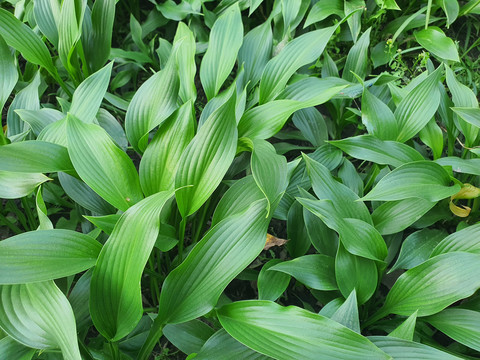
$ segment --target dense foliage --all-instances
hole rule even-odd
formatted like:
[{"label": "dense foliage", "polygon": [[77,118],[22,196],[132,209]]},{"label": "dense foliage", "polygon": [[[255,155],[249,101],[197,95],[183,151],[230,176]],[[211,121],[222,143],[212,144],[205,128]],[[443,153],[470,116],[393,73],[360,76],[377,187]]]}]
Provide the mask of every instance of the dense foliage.
[{"label": "dense foliage", "polygon": [[3,130],[0,134],[0,359],[9,359],[227,359],[471,359],[480,357],[480,206],[480,110],[477,97],[479,85],[480,1],[433,0],[222,0],[141,1],[137,0],[0,0],[0,104]]}]

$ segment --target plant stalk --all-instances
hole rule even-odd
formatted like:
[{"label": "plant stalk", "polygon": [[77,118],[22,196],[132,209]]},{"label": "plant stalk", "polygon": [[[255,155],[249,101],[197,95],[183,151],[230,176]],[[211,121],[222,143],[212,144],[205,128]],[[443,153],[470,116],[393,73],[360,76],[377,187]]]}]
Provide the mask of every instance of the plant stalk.
[{"label": "plant stalk", "polygon": [[154,321],[151,329],[147,338],[140,351],[137,360],[146,360],[148,359],[156,344],[159,340],[163,334],[163,329],[166,324],[161,320],[159,315]]}]

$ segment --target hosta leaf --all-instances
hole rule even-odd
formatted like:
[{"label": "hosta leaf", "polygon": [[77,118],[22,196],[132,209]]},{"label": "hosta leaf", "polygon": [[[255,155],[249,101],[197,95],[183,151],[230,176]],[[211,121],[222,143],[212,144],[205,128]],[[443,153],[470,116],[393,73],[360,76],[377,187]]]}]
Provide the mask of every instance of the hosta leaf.
[{"label": "hosta leaf", "polygon": [[287,44],[280,53],[268,62],[263,72],[260,84],[260,94],[259,103],[263,104],[274,99],[284,88],[291,76],[301,67],[315,61],[322,53],[326,45],[336,28],[336,26],[326,28],[309,32],[298,37]]},{"label": "hosta leaf", "polygon": [[187,217],[199,209],[220,183],[234,158],[237,142],[237,132],[235,116],[235,108],[236,98],[233,91],[230,99],[223,105],[213,112],[184,151],[179,161],[179,165],[175,179],[176,198],[179,210],[183,217]]},{"label": "hosta leaf", "polygon": [[269,272],[276,271],[285,273],[290,275],[308,287],[319,290],[336,290],[337,288],[335,277],[334,258],[325,255],[317,254],[312,255],[305,255],[289,261],[282,262],[273,266],[268,270]]},{"label": "hosta leaf", "polygon": [[404,200],[394,201],[388,201],[377,207],[372,214],[372,218],[375,228],[383,235],[395,234],[405,229],[417,221],[431,209],[435,206],[436,202],[432,202],[421,198],[409,198]]},{"label": "hosta leaf", "polygon": [[411,315],[401,324],[391,332],[388,336],[410,341],[413,341],[417,316],[417,311],[416,311]]},{"label": "hosta leaf", "polygon": [[433,154],[433,158],[437,159],[441,157],[443,150],[444,142],[442,129],[437,125],[436,121],[432,118],[422,130],[420,131],[419,136],[424,143],[431,148]]},{"label": "hosta leaf", "polygon": [[255,201],[245,212],[225,218],[212,228],[193,249],[183,263],[171,272],[167,277],[163,285],[160,301],[158,321],[165,323],[177,323],[184,322],[205,314],[214,307],[220,295],[228,284],[261,252],[265,244],[266,233],[269,220],[265,217],[266,200]]},{"label": "hosta leaf", "polygon": [[410,146],[394,141],[383,141],[374,136],[366,135],[360,135],[362,136],[350,137],[342,140],[330,141],[329,143],[339,148],[352,157],[373,162],[382,165],[390,165],[396,167],[400,166],[406,163],[417,161],[424,160],[423,156]]},{"label": "hosta leaf", "polygon": [[[408,146],[400,146],[404,144],[388,141],[390,142],[382,142],[378,140],[395,140],[398,133],[397,123],[394,114],[386,104],[375,96],[365,87],[362,97],[362,107],[361,111],[362,117],[362,123],[366,126],[368,133],[376,137],[361,136],[359,137],[344,139],[348,142],[350,140],[357,139],[371,142],[375,145],[382,144],[381,148],[370,149],[372,148],[363,149],[366,154],[368,150],[380,150],[381,154],[390,155],[389,157],[393,157],[390,152],[384,148],[388,145],[395,150],[405,157],[411,154],[415,154],[415,150]],[[342,139],[336,144],[342,144]],[[335,145],[335,141],[331,143]]]},{"label": "hosta leaf", "polygon": [[217,310],[218,317],[223,327],[237,340],[257,351],[278,359],[290,359],[294,358],[313,359],[318,358],[319,353],[325,359],[356,359],[360,358],[377,359],[390,359],[387,355],[374,346],[369,340],[334,321],[322,316],[294,306],[284,307],[272,302],[251,300],[232,303],[224,306]]},{"label": "hosta leaf", "polygon": [[92,325],[89,308],[90,286],[91,278],[92,274],[92,270],[89,270],[83,274],[76,282],[69,294],[68,299],[72,307],[74,313],[77,326],[77,331],[81,331],[86,328]]},{"label": "hosta leaf", "polygon": [[371,336],[367,338],[372,341],[375,345],[396,360],[420,359],[425,360],[460,360],[460,358],[424,344],[406,340],[392,337],[380,336]]},{"label": "hosta leaf", "polygon": [[34,134],[39,135],[45,127],[61,119],[65,118],[65,114],[57,110],[48,108],[43,108],[39,110],[33,110],[19,109],[14,111],[20,116],[21,120],[29,124]]},{"label": "hosta leaf", "polygon": [[59,120],[49,124],[42,129],[37,138],[39,140],[54,143],[66,147],[68,146],[67,135],[67,123],[65,115],[63,118]]},{"label": "hosta leaf", "polygon": [[17,82],[18,77],[18,73],[16,68],[14,56],[12,54],[7,44],[0,34],[0,72],[2,76],[0,80],[0,109],[2,109],[11,93],[14,87]]},{"label": "hosta leaf", "polygon": [[388,294],[384,306],[380,311],[383,315],[390,313],[409,316],[418,309],[418,316],[426,316],[434,314],[442,310],[454,302],[470,296],[480,287],[480,281],[478,274],[480,267],[480,255],[461,252],[455,252],[436,256],[409,270],[400,276]]},{"label": "hosta leaf", "polygon": [[476,311],[466,309],[450,308],[425,319],[436,328],[458,342],[478,351],[480,351],[480,313]]},{"label": "hosta leaf", "polygon": [[14,358],[18,360],[31,360],[35,352],[35,350],[31,348],[27,347],[8,336],[6,336],[0,340],[0,354],[9,360]]},{"label": "hosta leaf", "polygon": [[113,143],[111,139],[103,129],[97,125],[84,123],[70,114],[67,119],[68,151],[75,169],[80,176],[95,192],[101,196],[108,202],[119,209],[123,211],[143,198],[137,172],[133,163],[129,157]]},{"label": "hosta leaf", "polygon": [[34,12],[35,20],[40,30],[55,47],[59,46],[58,45],[58,34],[57,23],[60,16],[60,2],[57,1],[45,0],[34,1]]},{"label": "hosta leaf", "polygon": [[452,107],[451,110],[452,110],[459,116],[468,123],[476,127],[480,127],[480,108],[476,107]]},{"label": "hosta leaf", "polygon": [[476,158],[470,159],[464,159],[457,157],[452,156],[448,157],[443,157],[436,160],[435,162],[443,166],[451,166],[453,171],[460,173],[471,174],[479,176],[480,174],[480,159]]},{"label": "hosta leaf", "polygon": [[259,274],[257,282],[258,292],[258,298],[261,300],[265,300],[276,301],[283,293],[287,288],[289,284],[290,280],[290,275],[279,271],[269,271],[273,266],[283,262],[279,259],[273,259],[264,264]]},{"label": "hosta leaf", "polygon": [[459,185],[448,186],[451,181],[448,172],[439,165],[430,161],[418,161],[411,163],[405,164],[397,168],[389,173],[379,181],[377,185],[366,195],[361,199],[364,201],[370,201],[374,200],[383,201],[401,200],[409,198],[422,198],[433,202],[443,199],[456,193],[461,189]]},{"label": "hosta leaf", "polygon": [[320,112],[314,107],[310,107],[296,111],[293,116],[292,120],[295,126],[301,131],[305,138],[315,146],[321,146],[328,138],[328,133],[326,124],[324,119]]},{"label": "hosta leaf", "polygon": [[215,21],[210,34],[209,45],[201,63],[200,72],[200,78],[206,95],[209,100],[216,96],[222,85],[232,70],[239,50],[242,44],[243,38],[243,27],[240,10],[236,3],[228,9]]},{"label": "hosta leaf", "polygon": [[360,326],[358,308],[357,300],[356,296],[356,292],[357,291],[353,290],[344,302],[330,318],[335,321],[339,323],[360,334]]},{"label": "hosta leaf", "polygon": [[176,347],[186,354],[197,353],[199,352],[204,344],[215,332],[212,328],[202,321],[196,319],[185,323],[177,324],[170,324],[164,327],[163,333],[168,340]]},{"label": "hosta leaf", "polygon": [[347,57],[342,74],[342,78],[348,81],[352,82],[356,82],[355,74],[363,80],[367,76],[368,54],[368,48],[370,44],[370,36],[371,28],[368,28],[351,48],[348,53]]},{"label": "hosta leaf", "polygon": [[298,202],[294,202],[290,207],[287,214],[287,238],[289,239],[286,245],[288,252],[292,258],[294,258],[305,255],[308,251],[311,246],[311,244],[308,237],[303,214],[303,209],[302,205]]},{"label": "hosta leaf", "polygon": [[0,326],[6,333],[19,342],[33,348],[42,349],[60,348],[65,359],[82,360],[78,346],[74,315],[71,307],[66,297],[58,288],[52,280],[47,282],[33,283],[18,285],[0,285]]},{"label": "hosta leaf", "polygon": [[195,76],[196,72],[195,55],[196,46],[195,45],[195,37],[191,30],[183,22],[179,22],[178,25],[174,40],[174,47],[178,41],[182,43],[178,46],[177,61],[178,68],[182,71],[179,71],[180,86],[179,91],[179,96],[185,104],[189,100],[194,100],[196,97]]},{"label": "hosta leaf", "polygon": [[148,133],[170,116],[177,107],[177,101],[180,83],[176,69],[175,59],[176,55],[173,49],[169,60],[164,68],[152,76],[137,90],[128,107],[125,119],[125,126],[127,138],[136,151],[143,152],[147,145]]},{"label": "hosta leaf", "polygon": [[172,192],[160,192],[145,199],[126,211],[117,222],[111,235],[103,247],[93,272],[91,284],[90,309],[92,319],[98,331],[109,340],[117,341],[127,335],[137,324],[143,313],[140,283],[142,273],[158,235],[160,224],[160,214],[167,200],[172,196]]},{"label": "hosta leaf", "polygon": [[443,60],[450,60],[456,62],[460,62],[457,49],[453,40],[445,35],[443,31],[439,28],[435,26],[430,26],[426,29],[414,33],[415,38],[419,44],[434,55],[438,57]]},{"label": "hosta leaf", "polygon": [[67,149],[65,147],[51,143],[35,140],[37,141],[26,141],[14,143],[0,147],[0,170],[7,171],[33,173],[66,172],[70,172],[74,171],[73,166],[70,160]]},{"label": "hosta leaf", "polygon": [[91,75],[81,83],[75,91],[73,95],[72,101],[69,113],[86,123],[93,123],[109,84],[113,62],[111,62],[103,68]]},{"label": "hosta leaf", "polygon": [[397,136],[397,141],[404,142],[416,135],[430,120],[434,115],[439,105],[440,99],[440,94],[438,90],[438,86],[442,73],[442,66],[439,66],[435,71],[411,90],[400,103],[394,113],[397,121],[399,132]]},{"label": "hosta leaf", "polygon": [[406,238],[403,243],[397,261],[390,271],[393,271],[398,268],[405,269],[410,269],[420,264],[428,259],[433,250],[445,237],[446,233],[442,231],[433,229],[424,229],[413,233]]},{"label": "hosta leaf", "polygon": [[33,30],[19,20],[12,14],[6,10],[0,8],[0,34],[8,45],[18,50],[27,61],[44,67],[51,73],[56,73],[56,70],[53,64],[52,59],[47,47],[38,35],[33,32]]},{"label": "hosta leaf", "polygon": [[452,0],[444,0],[441,2],[441,6],[445,13],[447,18],[447,28],[455,21],[459,13],[459,5],[458,1]]},{"label": "hosta leaf", "polygon": [[220,329],[212,336],[208,340],[194,359],[200,360],[204,360],[226,358],[234,358],[237,360],[267,360],[271,358],[262,354],[258,353],[239,342],[229,335],[224,329]]},{"label": "hosta leaf", "polygon": [[117,119],[111,113],[104,109],[100,108],[97,114],[96,118],[98,123],[110,136],[113,140],[122,150],[127,151],[128,143],[124,130],[122,126]]},{"label": "hosta leaf", "polygon": [[431,257],[434,257],[438,255],[452,252],[461,251],[470,252],[480,254],[480,244],[478,241],[480,234],[480,224],[476,224],[465,228],[459,231],[453,233],[443,239],[435,248],[431,254]]},{"label": "hosta leaf", "polygon": [[313,5],[305,21],[304,28],[312,24],[323,20],[332,15],[336,15],[343,18],[345,14],[344,15],[343,1],[339,0],[320,0]]},{"label": "hosta leaf", "polygon": [[9,238],[0,242],[0,284],[18,284],[45,281],[76,274],[94,266],[102,245],[92,238],[84,234],[68,230],[57,230],[41,230],[23,233]]},{"label": "hosta leaf", "polygon": [[51,179],[40,173],[27,173],[4,171],[0,171],[0,182],[2,185],[0,188],[0,198],[7,199],[15,199],[23,197],[28,195],[33,192],[36,187],[41,184]]},{"label": "hosta leaf", "polygon": [[140,163],[140,180],[143,191],[147,196],[160,191],[173,190],[176,171],[180,164],[180,159],[184,150],[187,146],[194,136],[194,120],[192,112],[192,102],[188,101],[166,120],[159,128],[152,141],[148,146]]},{"label": "hosta leaf", "polygon": [[116,0],[101,0],[99,1],[95,1],[92,8],[91,17],[92,26],[91,31],[91,36],[89,40],[89,45],[86,50],[88,60],[91,69],[95,71],[101,68],[109,58],[111,47],[112,33],[115,16],[115,10]]},{"label": "hosta leaf", "polygon": [[43,188],[39,187],[36,194],[35,201],[38,218],[39,222],[39,226],[36,230],[50,230],[54,228],[52,223],[48,217],[48,213],[47,210],[42,194],[42,189]]}]

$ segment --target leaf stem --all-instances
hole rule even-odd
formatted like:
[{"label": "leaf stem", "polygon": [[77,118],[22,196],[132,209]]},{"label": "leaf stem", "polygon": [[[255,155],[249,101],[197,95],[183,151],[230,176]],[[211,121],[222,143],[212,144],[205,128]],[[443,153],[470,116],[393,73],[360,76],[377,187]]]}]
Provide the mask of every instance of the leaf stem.
[{"label": "leaf stem", "polygon": [[109,345],[112,357],[113,360],[121,360],[120,354],[118,346],[118,343],[114,342],[109,342]]},{"label": "leaf stem", "polygon": [[146,360],[148,359],[156,344],[159,340],[163,334],[163,329],[166,324],[160,320],[160,316],[158,316],[154,321],[151,329],[145,342],[140,350],[139,354],[137,358],[139,360]]},{"label": "leaf stem", "polygon": [[432,5],[432,0],[428,0],[427,9],[426,17],[425,22],[425,29],[429,28],[428,27],[429,22],[430,18],[431,9]]}]

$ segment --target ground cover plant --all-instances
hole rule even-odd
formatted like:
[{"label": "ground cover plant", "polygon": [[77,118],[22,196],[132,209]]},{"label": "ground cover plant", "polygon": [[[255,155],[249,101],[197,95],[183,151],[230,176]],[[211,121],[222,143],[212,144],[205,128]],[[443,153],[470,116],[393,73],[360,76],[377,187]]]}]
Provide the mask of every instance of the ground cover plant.
[{"label": "ground cover plant", "polygon": [[0,0],[0,106],[3,112],[0,139],[0,359],[8,359],[346,359],[474,359],[480,357],[480,210],[480,110],[478,105],[480,1],[310,0],[136,1]]}]

